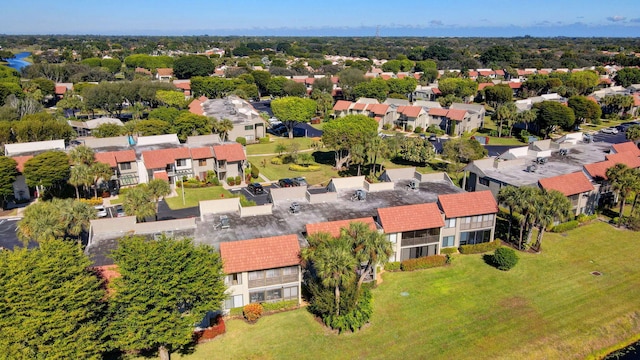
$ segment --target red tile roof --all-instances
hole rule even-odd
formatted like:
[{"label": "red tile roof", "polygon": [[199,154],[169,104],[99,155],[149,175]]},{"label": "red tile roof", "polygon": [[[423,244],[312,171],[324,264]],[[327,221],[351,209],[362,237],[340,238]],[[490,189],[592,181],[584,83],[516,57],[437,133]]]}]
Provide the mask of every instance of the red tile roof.
[{"label": "red tile roof", "polygon": [[[399,107],[398,110],[408,117],[412,117],[414,118],[418,117],[423,109],[419,106],[405,106],[403,107]],[[404,108],[402,109],[404,110],[400,111],[400,108]]]},{"label": "red tile roof", "polygon": [[640,150],[637,145],[633,142],[629,141],[630,142],[621,143],[612,145],[612,147],[615,151],[617,153],[621,153],[628,152],[636,156],[640,156]]},{"label": "red tile roof", "polygon": [[152,74],[150,70],[140,67],[136,67],[134,71],[136,73],[141,73],[145,74],[150,75]]},{"label": "red tile roof", "polygon": [[204,113],[204,109],[203,111],[202,104],[203,102],[199,99],[194,99],[189,105],[189,111],[194,114],[199,115],[203,115]]},{"label": "red tile roof", "polygon": [[188,82],[182,82],[178,83],[174,83],[174,84],[176,87],[176,88],[184,90],[190,90],[191,88],[190,83]]},{"label": "red tile roof", "polygon": [[585,165],[584,164],[584,168],[588,174],[592,177],[596,179],[600,179],[607,180],[606,172],[609,168],[614,166],[616,163],[609,160],[599,162]]},{"label": "red tile roof", "polygon": [[447,109],[441,108],[430,108],[429,111],[429,115],[434,116],[446,116],[448,111]]},{"label": "red tile roof", "polygon": [[397,78],[399,79],[403,79],[408,75],[406,74],[399,73],[398,75],[397,73]]},{"label": "red tile roof", "polygon": [[539,181],[540,186],[546,190],[556,190],[567,196],[578,194],[591,191],[594,189],[591,183],[584,173],[582,171],[578,172],[552,177],[541,179]]},{"label": "red tile roof", "polygon": [[640,106],[640,95],[639,93],[635,93],[634,95],[633,93],[634,105],[635,106]]},{"label": "red tile roof", "polygon": [[113,153],[114,152],[100,152],[94,154],[95,161],[98,162],[107,164],[111,167],[115,167],[117,166],[117,162]]},{"label": "red tile roof", "polygon": [[22,173],[24,169],[24,164],[30,159],[34,157],[31,155],[27,155],[25,156],[16,156],[11,158],[17,162],[17,166],[16,167],[19,172]]},{"label": "red tile roof", "polygon": [[441,195],[438,196],[438,202],[445,214],[446,218],[455,218],[468,216],[489,214],[498,212],[498,205],[490,190],[487,191],[469,192]]},{"label": "red tile roof", "polygon": [[94,157],[97,162],[106,163],[112,167],[116,167],[118,163],[129,162],[136,161],[135,151],[131,150],[126,150],[122,151],[104,152],[99,152],[95,153]]},{"label": "red tile roof", "polygon": [[339,77],[334,77],[336,76],[332,77],[331,76],[331,81],[333,84],[337,84],[339,81]]},{"label": "red tile roof", "polygon": [[312,77],[310,78],[306,78],[305,80],[305,84],[310,85],[314,84],[316,79]]},{"label": "red tile roof", "polygon": [[493,75],[496,73],[492,70],[482,70],[484,71],[479,71],[479,73],[481,76],[485,76],[486,77],[492,75]]},{"label": "red tile roof", "polygon": [[118,163],[127,162],[131,162],[136,161],[136,155],[134,150],[126,150],[122,151],[119,151],[115,152],[115,156]]},{"label": "red tile roof", "polygon": [[434,95],[439,95],[443,93],[438,89],[440,88],[433,88],[431,89]]},{"label": "red tile roof", "polygon": [[476,77],[478,76],[478,72],[476,71],[468,71],[468,76],[471,77]]},{"label": "red tile roof", "polygon": [[169,178],[167,172],[164,170],[160,170],[162,171],[154,171],[153,174],[153,179],[159,179],[164,180],[168,182],[169,180]]},{"label": "red tile roof", "polygon": [[494,86],[494,84],[492,83],[481,83],[479,84],[478,85],[478,90],[482,90],[486,88],[487,87]]},{"label": "red tile roof", "polygon": [[308,235],[315,234],[321,232],[329,233],[332,237],[340,237],[340,230],[343,228],[348,228],[351,223],[355,222],[359,222],[367,224],[372,231],[377,229],[373,217],[368,217],[366,218],[360,218],[356,219],[342,220],[327,222],[308,224],[306,226],[306,230]]},{"label": "red tile roof", "polygon": [[420,80],[422,73],[414,73],[413,76],[415,79]]},{"label": "red tile roof", "polygon": [[388,80],[392,78],[392,76],[387,74],[381,74],[380,77],[385,80]]},{"label": "red tile roof", "polygon": [[168,149],[164,149],[145,151],[142,152],[142,158],[147,169],[154,169],[165,168],[168,164],[172,164],[178,159],[189,159],[190,157],[189,148],[170,148]]},{"label": "red tile roof", "polygon": [[157,75],[160,76],[173,76],[173,69],[171,68],[157,68]]},{"label": "red tile roof", "polygon": [[55,94],[58,95],[64,95],[68,89],[67,88],[65,85],[55,85]]},{"label": "red tile roof", "polygon": [[500,70],[495,70],[495,74],[497,75],[504,76],[505,74],[504,70],[498,69]]},{"label": "red tile roof", "polygon": [[376,115],[384,115],[388,112],[389,106],[390,105],[384,104],[373,104],[369,106],[369,111],[370,111]]},{"label": "red tile roof", "polygon": [[632,153],[628,152],[622,152],[624,153],[610,154],[605,156],[606,159],[614,162],[615,163],[621,163],[626,165],[631,168],[635,168],[640,167],[640,158]]},{"label": "red tile roof", "polygon": [[378,208],[378,216],[385,233],[393,233],[425,229],[439,228],[445,225],[440,211],[435,203],[425,203],[421,204],[382,208]]},{"label": "red tile roof", "polygon": [[522,83],[518,82],[508,82],[509,87],[512,89],[520,89],[522,87]]},{"label": "red tile roof", "polygon": [[359,103],[355,102],[352,108],[354,110],[362,111],[365,110],[368,104],[364,103]]},{"label": "red tile roof", "polygon": [[295,81],[293,82],[305,84],[306,79],[302,78],[303,79],[297,78],[295,78],[291,80]]},{"label": "red tile roof", "polygon": [[450,119],[452,120],[459,121],[463,121],[467,113],[466,110],[456,109],[449,109],[446,116]]},{"label": "red tile roof", "polygon": [[338,100],[334,106],[333,109],[335,111],[344,111],[348,110],[352,103],[352,102],[344,100]]},{"label": "red tile roof", "polygon": [[191,158],[195,160],[202,159],[213,158],[213,150],[209,147],[202,147],[198,148],[191,148],[190,150],[191,154]]},{"label": "red tile roof", "polygon": [[230,162],[237,161],[246,160],[246,156],[243,149],[242,145],[238,143],[233,144],[215,145],[213,148],[214,157],[218,160],[225,160]]},{"label": "red tile roof", "polygon": [[220,243],[220,252],[223,263],[224,272],[228,274],[251,271],[278,268],[287,266],[298,265],[300,262],[299,256],[300,248],[297,235],[286,235],[273,237],[238,241],[226,242]]}]

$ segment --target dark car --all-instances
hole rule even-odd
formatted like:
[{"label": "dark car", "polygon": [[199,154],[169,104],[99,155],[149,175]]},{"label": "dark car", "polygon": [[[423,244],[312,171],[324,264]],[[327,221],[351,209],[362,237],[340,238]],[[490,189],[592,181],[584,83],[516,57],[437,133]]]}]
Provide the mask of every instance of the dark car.
[{"label": "dark car", "polygon": [[247,187],[248,191],[255,195],[263,194],[264,193],[264,189],[262,185],[258,183],[250,183]]},{"label": "dark car", "polygon": [[291,187],[295,186],[292,180],[288,178],[283,178],[285,179],[281,179],[278,181],[278,185],[281,187]]}]

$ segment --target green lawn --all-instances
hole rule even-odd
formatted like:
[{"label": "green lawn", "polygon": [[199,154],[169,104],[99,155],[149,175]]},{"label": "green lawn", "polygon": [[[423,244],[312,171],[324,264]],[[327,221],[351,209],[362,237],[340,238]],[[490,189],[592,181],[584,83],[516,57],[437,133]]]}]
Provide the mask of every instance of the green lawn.
[{"label": "green lawn", "polygon": [[[289,170],[289,164],[277,165],[271,164],[270,160],[277,156],[249,156],[248,158],[251,163],[256,165],[260,169],[260,173],[272,181],[277,181],[282,178],[289,178],[302,176],[306,178],[307,183],[310,185],[327,184],[330,178],[339,176],[338,174],[327,161],[323,161],[320,165],[320,170],[313,172],[299,172]],[[323,151],[319,153],[327,157],[326,154],[334,154],[331,152]],[[331,159],[333,159],[333,155],[331,155]]]},{"label": "green lawn", "polygon": [[295,143],[299,144],[299,150],[303,150],[311,148],[311,144],[315,141],[319,141],[318,139],[308,138],[303,138],[305,137],[291,139],[278,137],[271,137],[272,142],[265,144],[250,144],[246,146],[247,155],[251,156],[252,155],[269,154],[276,153],[276,146],[281,143],[286,146],[290,146],[290,144]]},{"label": "green lawn", "polygon": [[211,186],[213,187],[193,188],[184,188],[184,204],[183,201],[182,190],[180,187],[176,188],[177,196],[164,199],[170,208],[174,210],[198,206],[199,201],[204,200],[220,199],[222,194],[225,197],[233,197],[232,194],[221,186]]},{"label": "green lawn", "polygon": [[[636,259],[640,251],[640,236],[636,233],[616,229],[601,221],[569,232],[567,236],[556,234],[546,234],[541,254],[520,254],[520,263],[509,272],[502,272],[486,264],[481,255],[456,255],[452,266],[409,273],[383,273],[383,282],[374,291],[374,314],[369,324],[358,332],[339,335],[327,330],[304,309],[264,317],[252,326],[240,320],[227,320],[227,333],[208,343],[198,346],[193,354],[175,358],[194,359],[397,359],[402,358],[457,359],[582,359],[640,333],[640,308],[638,304],[640,293],[640,262]],[[603,276],[590,275],[591,271],[601,271]]]}]

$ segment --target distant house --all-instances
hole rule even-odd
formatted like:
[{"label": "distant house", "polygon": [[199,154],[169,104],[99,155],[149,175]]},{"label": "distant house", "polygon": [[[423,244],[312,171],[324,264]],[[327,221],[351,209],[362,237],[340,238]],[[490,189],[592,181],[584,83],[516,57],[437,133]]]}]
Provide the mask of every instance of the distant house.
[{"label": "distant house", "polygon": [[17,165],[16,168],[19,173],[14,182],[13,185],[14,198],[17,200],[27,200],[31,199],[31,195],[29,187],[27,186],[25,177],[23,174],[24,166],[27,161],[34,157],[31,155],[27,155],[23,156],[16,156],[11,158],[16,161]]},{"label": "distant house", "polygon": [[171,185],[175,184],[176,180],[181,180],[183,176],[189,178],[193,177],[193,169],[191,155],[189,149],[181,147],[182,148],[173,148],[142,151],[141,158],[147,172],[147,179],[167,179]]},{"label": "distant house", "polygon": [[173,80],[173,83],[175,87],[183,91],[183,93],[185,96],[185,98],[191,97],[191,89],[190,82],[189,78],[184,80]]},{"label": "distant house", "polygon": [[95,160],[110,165],[114,172],[114,177],[110,180],[117,180],[119,186],[124,186],[135,185],[139,183],[138,168],[135,151],[133,150],[124,150],[120,151],[95,152]]},{"label": "distant house", "polygon": [[104,124],[111,124],[122,127],[123,125],[122,121],[116,118],[102,117],[98,118],[84,121],[76,121],[68,120],[68,124],[74,129],[79,137],[83,137],[92,136],[92,131]]},{"label": "distant house", "polygon": [[189,109],[192,113],[213,117],[219,120],[228,119],[233,123],[233,129],[229,131],[227,140],[234,140],[240,137],[244,137],[249,143],[257,141],[258,139],[266,136],[266,131],[265,120],[261,117],[259,112],[248,102],[234,95],[230,95],[223,99],[207,99],[202,97],[198,99],[199,105],[195,100],[190,104]]},{"label": "distant house", "polygon": [[483,127],[484,118],[486,111],[482,105],[466,104],[453,103],[449,109],[439,108],[430,108],[428,112],[428,117],[427,124],[438,126],[450,135],[455,136],[460,136],[465,132],[469,132],[475,129]]},{"label": "distant house", "polygon": [[224,309],[238,308],[250,303],[275,302],[289,300],[295,300],[300,304],[301,296],[301,286],[300,247],[297,234],[228,242],[221,242],[220,247],[220,253],[224,266],[224,271],[226,275],[225,282],[228,287],[227,293],[228,297],[224,304]]},{"label": "distant house", "polygon": [[215,167],[215,160],[212,147],[208,146],[203,147],[199,147],[190,149],[193,167],[193,171],[195,175],[202,181],[206,180],[208,171],[214,171]]},{"label": "distant house", "polygon": [[560,192],[569,199],[572,205],[572,215],[576,216],[580,214],[590,214],[594,212],[597,204],[597,192],[591,182],[583,172],[581,171],[542,179],[539,180],[539,186],[546,190],[555,190]]},{"label": "distant house", "polygon": [[399,106],[396,110],[398,117],[396,121],[396,125],[406,130],[413,130],[419,127],[425,129],[428,125],[428,116],[426,111],[420,106]]},{"label": "distant house", "polygon": [[173,77],[173,69],[171,68],[158,68],[156,71],[156,79],[162,81],[170,81]]},{"label": "distant house", "polygon": [[239,176],[244,180],[244,170],[246,167],[246,155],[243,146],[238,143],[227,143],[213,146],[214,165],[213,169],[216,173],[220,181],[224,181],[231,177]]}]

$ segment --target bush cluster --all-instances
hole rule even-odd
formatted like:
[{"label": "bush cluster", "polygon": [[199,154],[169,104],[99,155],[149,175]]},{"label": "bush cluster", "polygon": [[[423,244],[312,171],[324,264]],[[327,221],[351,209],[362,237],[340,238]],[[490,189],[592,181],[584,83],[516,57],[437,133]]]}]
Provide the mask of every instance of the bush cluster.
[{"label": "bush cluster", "polygon": [[567,222],[558,224],[553,227],[551,231],[555,233],[560,233],[568,231],[574,229],[578,227],[580,223],[578,220],[572,220]]},{"label": "bush cluster", "polygon": [[280,157],[274,157],[270,159],[271,164],[278,165],[282,165],[284,163],[282,158]]},{"label": "bush cluster", "polygon": [[246,146],[247,142],[247,141],[245,137],[237,137],[235,140],[236,142],[242,144],[240,145]]},{"label": "bush cluster", "polygon": [[509,270],[515,266],[519,260],[518,257],[513,249],[504,247],[499,247],[501,248],[496,249],[493,256],[493,261],[498,269],[505,271]]},{"label": "bush cluster", "polygon": [[252,163],[251,164],[251,178],[256,179],[259,177],[260,172],[259,168]]},{"label": "bush cluster", "polygon": [[91,206],[103,205],[103,199],[101,198],[96,198],[94,197],[90,199],[79,199],[80,202],[82,202],[86,203]]},{"label": "bush cluster", "polygon": [[581,224],[587,222],[588,222],[597,218],[597,214],[588,215],[584,214],[581,214],[577,216],[576,220]]},{"label": "bush cluster", "polygon": [[449,255],[454,254],[458,252],[458,249],[454,247],[449,247],[445,248],[442,248],[440,251],[441,254],[445,255]]},{"label": "bush cluster", "polygon": [[465,254],[474,254],[483,253],[495,250],[501,246],[501,241],[496,239],[495,241],[491,242],[482,243],[473,245],[462,245],[459,249],[460,253]]},{"label": "bush cluster", "polygon": [[298,306],[298,301],[296,300],[285,300],[287,301],[282,301],[270,303],[264,303],[262,304],[264,312],[268,313],[278,311],[291,309],[299,307]]},{"label": "bush cluster", "polygon": [[424,132],[424,129],[422,127],[418,126],[417,126],[414,131],[414,133],[415,133],[419,134]]},{"label": "bush cluster", "polygon": [[270,143],[270,138],[268,137],[261,137],[263,138],[259,138],[259,143],[262,144],[266,144]]},{"label": "bush cluster", "polygon": [[426,269],[435,267],[444,266],[447,262],[447,256],[443,255],[435,255],[433,256],[429,256],[412,259],[405,260],[401,262],[401,269],[404,271],[412,271],[420,269]]},{"label": "bush cluster", "polygon": [[255,322],[262,316],[263,312],[263,306],[259,303],[252,303],[245,305],[243,308],[243,314],[247,321],[251,322]]},{"label": "bush cluster", "polygon": [[289,164],[289,170],[293,171],[304,172],[313,172],[318,171],[322,168],[318,165],[312,165],[304,166],[295,164],[291,164],[290,166]]},{"label": "bush cluster", "polygon": [[341,332],[349,330],[352,331],[359,329],[368,322],[373,312],[372,300],[372,296],[369,290],[365,289],[360,299],[360,300],[354,308],[345,313],[340,315],[330,314],[324,317],[323,320],[326,325]]},{"label": "bush cluster", "polygon": [[397,261],[393,262],[388,262],[384,265],[384,269],[387,271],[397,271],[401,269],[401,263]]}]

